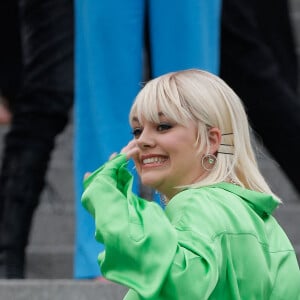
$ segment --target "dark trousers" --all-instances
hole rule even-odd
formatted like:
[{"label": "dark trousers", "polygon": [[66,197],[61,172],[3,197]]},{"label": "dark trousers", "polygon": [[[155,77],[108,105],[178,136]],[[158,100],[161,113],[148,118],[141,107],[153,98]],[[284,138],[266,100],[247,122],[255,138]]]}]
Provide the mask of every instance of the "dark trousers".
[{"label": "dark trousers", "polygon": [[19,0],[24,77],[22,82],[21,91],[15,106],[11,127],[5,138],[5,145],[0,180],[1,244],[4,254],[5,277],[12,278],[23,278],[25,269],[25,251],[28,241],[32,218],[39,201],[40,194],[44,186],[46,173],[51,153],[55,144],[55,138],[63,130],[67,123],[70,109],[73,101],[73,4],[71,0]]},{"label": "dark trousers", "polygon": [[220,76],[234,89],[244,102],[252,126],[261,139],[264,145],[280,165],[300,193],[300,175],[299,171],[300,161],[300,100],[297,93],[298,69],[295,43],[289,15],[288,1],[284,0],[223,0],[221,28],[221,65]]},{"label": "dark trousers", "polygon": [[0,39],[1,43],[0,50],[0,92],[9,102],[8,104],[12,105],[19,91],[22,76],[21,47],[19,16],[18,1],[16,0],[0,0]]}]

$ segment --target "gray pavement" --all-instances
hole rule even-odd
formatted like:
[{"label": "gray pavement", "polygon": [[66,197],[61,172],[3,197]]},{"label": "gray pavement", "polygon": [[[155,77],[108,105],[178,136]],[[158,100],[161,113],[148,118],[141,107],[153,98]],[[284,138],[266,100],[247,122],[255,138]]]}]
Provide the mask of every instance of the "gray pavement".
[{"label": "gray pavement", "polygon": [[4,280],[0,280],[0,299],[3,300],[91,300],[95,299],[104,300],[117,300],[123,299],[127,289],[118,285],[111,283],[104,283],[96,281],[85,281],[63,280],[9,280],[11,281]]}]

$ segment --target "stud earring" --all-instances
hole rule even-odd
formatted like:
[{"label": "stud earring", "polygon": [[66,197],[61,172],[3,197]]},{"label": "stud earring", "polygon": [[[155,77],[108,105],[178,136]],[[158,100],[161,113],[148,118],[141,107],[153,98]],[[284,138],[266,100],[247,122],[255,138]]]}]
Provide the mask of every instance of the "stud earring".
[{"label": "stud earring", "polygon": [[201,164],[202,164],[203,169],[205,169],[207,171],[211,171],[215,166],[217,161],[217,157],[215,155],[211,154],[205,154],[202,158]]}]

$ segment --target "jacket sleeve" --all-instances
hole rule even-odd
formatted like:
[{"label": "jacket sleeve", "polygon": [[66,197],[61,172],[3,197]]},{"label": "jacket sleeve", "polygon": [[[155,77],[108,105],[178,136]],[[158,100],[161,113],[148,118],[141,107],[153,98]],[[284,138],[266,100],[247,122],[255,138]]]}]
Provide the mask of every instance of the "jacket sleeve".
[{"label": "jacket sleeve", "polygon": [[[131,192],[132,178],[126,168],[126,155],[120,154],[92,174],[85,182],[85,190],[82,197],[83,206],[91,213],[95,220],[96,228],[96,239],[105,245],[106,250],[99,255],[98,259],[103,275],[108,279],[130,287],[133,291],[129,292],[126,299],[190,299],[206,299],[216,284],[217,272],[214,262],[214,252],[212,248],[200,246],[195,247],[195,243],[189,233],[185,234],[176,231],[160,206],[153,202],[148,201],[138,197]],[[192,249],[201,249],[201,256]]]}]

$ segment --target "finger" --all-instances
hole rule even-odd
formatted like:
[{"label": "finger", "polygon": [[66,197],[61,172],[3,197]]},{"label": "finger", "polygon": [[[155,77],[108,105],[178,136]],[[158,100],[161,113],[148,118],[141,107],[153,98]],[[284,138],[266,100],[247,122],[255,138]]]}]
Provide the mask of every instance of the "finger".
[{"label": "finger", "polygon": [[87,179],[91,174],[91,172],[86,172],[84,175],[84,179]]},{"label": "finger", "polygon": [[121,153],[125,153],[125,154],[129,151],[137,147],[136,141],[135,140],[131,140],[126,146],[122,148]]},{"label": "finger", "polygon": [[115,157],[117,156],[117,152],[115,152],[111,154],[109,158],[109,160],[111,160]]},{"label": "finger", "polygon": [[126,154],[127,159],[131,158],[138,153],[139,149],[137,146],[136,141],[134,140],[130,141],[121,151],[121,153]]},{"label": "finger", "polygon": [[127,158],[128,159],[133,158],[138,154],[139,150],[137,147],[129,150],[125,153]]}]

